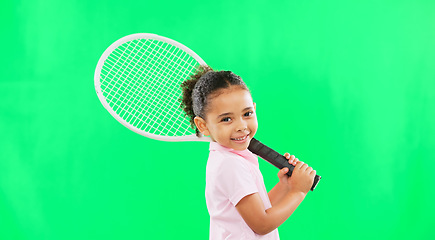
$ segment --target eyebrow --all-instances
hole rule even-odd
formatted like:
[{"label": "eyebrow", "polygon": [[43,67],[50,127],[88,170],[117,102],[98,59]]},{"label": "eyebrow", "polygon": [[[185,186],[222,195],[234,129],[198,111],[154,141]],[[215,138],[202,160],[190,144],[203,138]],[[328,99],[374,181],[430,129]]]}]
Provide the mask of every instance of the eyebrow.
[{"label": "eyebrow", "polygon": [[[229,115],[234,114],[231,112],[225,112],[227,113],[223,113],[217,116],[217,118],[219,118]],[[247,107],[243,109],[242,112],[253,109],[253,107]]]}]

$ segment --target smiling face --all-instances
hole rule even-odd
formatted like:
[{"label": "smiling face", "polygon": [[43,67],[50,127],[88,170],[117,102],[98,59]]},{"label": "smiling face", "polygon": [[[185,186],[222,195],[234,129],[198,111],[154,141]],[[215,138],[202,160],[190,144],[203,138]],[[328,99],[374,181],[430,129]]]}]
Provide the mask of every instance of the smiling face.
[{"label": "smiling face", "polygon": [[204,119],[200,117],[195,117],[195,123],[198,128],[204,135],[209,136],[215,141],[225,147],[231,148],[235,150],[245,150],[256,133],[258,126],[255,108],[251,95],[248,90],[235,86],[229,88],[220,90],[217,94],[212,94],[207,105],[206,117]]}]

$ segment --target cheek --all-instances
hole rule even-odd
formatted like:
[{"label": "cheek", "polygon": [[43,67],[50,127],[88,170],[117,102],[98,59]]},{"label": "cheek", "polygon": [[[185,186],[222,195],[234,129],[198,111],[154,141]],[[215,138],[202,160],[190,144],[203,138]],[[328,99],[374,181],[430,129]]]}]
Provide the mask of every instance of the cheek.
[{"label": "cheek", "polygon": [[233,130],[232,130],[231,126],[223,124],[216,129],[216,133],[218,136],[227,138],[229,134],[230,135],[231,135]]},{"label": "cheek", "polygon": [[258,124],[256,120],[252,122],[250,126],[250,128],[254,135],[256,133],[258,128]]},{"label": "cheek", "polygon": [[218,130],[218,134],[226,134],[231,131],[231,128],[228,126],[223,125],[221,126],[220,126]]},{"label": "cheek", "polygon": [[250,124],[251,126],[257,128],[258,126],[257,118],[256,117],[252,119],[251,118]]}]

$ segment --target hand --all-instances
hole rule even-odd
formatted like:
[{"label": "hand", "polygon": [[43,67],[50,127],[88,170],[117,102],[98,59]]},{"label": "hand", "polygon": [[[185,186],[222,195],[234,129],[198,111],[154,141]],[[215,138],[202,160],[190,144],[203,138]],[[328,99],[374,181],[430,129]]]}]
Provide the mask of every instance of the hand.
[{"label": "hand", "polygon": [[290,170],[287,168],[283,168],[278,172],[278,176],[280,180],[280,183],[286,186],[288,190],[302,192],[306,194],[311,188],[314,181],[314,176],[316,175],[316,171],[314,170],[306,164],[300,161],[294,155],[290,155],[288,152],[283,155],[289,160],[289,164],[295,166],[291,177],[288,177],[287,172]]},{"label": "hand", "polygon": [[313,184],[315,175],[316,175],[316,171],[303,162],[298,162],[295,167],[290,178],[288,178],[288,184],[290,188],[290,191],[301,192],[305,194],[310,190]]},{"label": "hand", "polygon": [[[278,173],[278,178],[279,178],[281,183],[286,186],[289,191],[288,178],[287,172],[290,170],[286,167],[283,167]],[[288,159],[288,163],[294,166],[296,166],[297,163],[300,162],[298,158],[294,158],[296,157],[293,155],[288,154],[290,153],[285,153],[284,156],[285,157]]]},{"label": "hand", "polygon": [[296,165],[299,161],[297,157],[296,159],[294,155],[290,155],[289,153],[285,153],[284,155],[289,161],[288,160],[289,164],[290,164],[294,166],[296,166]]}]

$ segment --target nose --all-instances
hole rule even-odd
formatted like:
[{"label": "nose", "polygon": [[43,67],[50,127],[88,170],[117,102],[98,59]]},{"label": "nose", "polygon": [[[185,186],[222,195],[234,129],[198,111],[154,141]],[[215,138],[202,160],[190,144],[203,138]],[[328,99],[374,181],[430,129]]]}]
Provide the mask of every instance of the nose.
[{"label": "nose", "polygon": [[238,123],[236,130],[237,131],[239,132],[244,131],[247,129],[247,122],[245,120],[241,119]]}]

